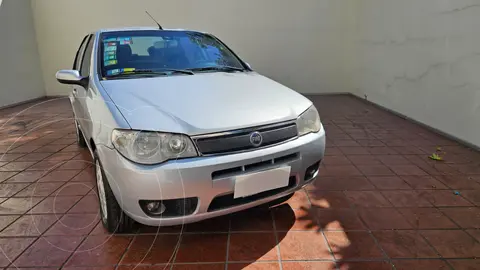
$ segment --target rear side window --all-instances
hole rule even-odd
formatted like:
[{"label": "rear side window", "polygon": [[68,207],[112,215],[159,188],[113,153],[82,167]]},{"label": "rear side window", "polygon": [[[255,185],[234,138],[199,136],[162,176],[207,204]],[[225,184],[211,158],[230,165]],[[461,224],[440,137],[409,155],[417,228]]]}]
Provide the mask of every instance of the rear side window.
[{"label": "rear side window", "polygon": [[87,47],[86,48],[84,55],[83,53],[83,58],[81,66],[80,75],[83,76],[88,76],[89,74],[91,60],[91,56],[93,49],[93,44],[94,40],[93,36],[90,36]]}]

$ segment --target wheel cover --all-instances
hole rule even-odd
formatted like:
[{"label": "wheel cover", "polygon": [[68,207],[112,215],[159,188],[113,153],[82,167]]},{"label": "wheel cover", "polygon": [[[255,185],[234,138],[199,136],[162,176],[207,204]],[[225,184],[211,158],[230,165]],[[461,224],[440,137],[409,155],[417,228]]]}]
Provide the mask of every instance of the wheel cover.
[{"label": "wheel cover", "polygon": [[104,223],[106,223],[107,219],[107,211],[106,196],[104,187],[102,170],[98,160],[96,160],[96,175],[97,189],[101,211],[101,216]]}]

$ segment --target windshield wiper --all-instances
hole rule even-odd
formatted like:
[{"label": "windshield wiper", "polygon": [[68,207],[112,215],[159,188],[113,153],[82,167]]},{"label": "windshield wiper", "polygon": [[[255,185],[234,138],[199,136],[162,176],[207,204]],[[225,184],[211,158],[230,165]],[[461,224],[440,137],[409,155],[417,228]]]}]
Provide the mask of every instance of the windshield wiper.
[{"label": "windshield wiper", "polygon": [[218,71],[226,71],[224,72],[233,71],[245,71],[245,69],[231,66],[209,66],[209,67],[191,68],[190,71],[211,71],[209,70]]},{"label": "windshield wiper", "polygon": [[178,73],[190,75],[195,75],[193,74],[195,73],[190,70],[176,69],[163,68],[161,69],[153,69],[155,70],[149,69],[137,69],[120,73],[107,76],[107,78],[123,77],[127,76],[136,75],[167,75],[173,73]]}]

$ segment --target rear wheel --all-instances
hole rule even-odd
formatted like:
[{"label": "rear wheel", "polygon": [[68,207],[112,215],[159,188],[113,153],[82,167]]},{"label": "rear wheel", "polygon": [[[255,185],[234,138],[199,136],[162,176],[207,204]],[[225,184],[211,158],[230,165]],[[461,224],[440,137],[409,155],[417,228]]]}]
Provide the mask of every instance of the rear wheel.
[{"label": "rear wheel", "polygon": [[74,124],[75,122],[76,134],[77,143],[80,147],[85,148],[87,147],[87,144],[84,137],[82,132],[79,127],[78,123],[75,119]]},{"label": "rear wheel", "polygon": [[111,233],[127,233],[132,232],[135,224],[134,220],[124,213],[117,201],[115,197],[105,176],[105,173],[96,152],[95,153],[95,164],[96,176],[97,192],[98,196],[102,223],[106,230],[107,230]]}]

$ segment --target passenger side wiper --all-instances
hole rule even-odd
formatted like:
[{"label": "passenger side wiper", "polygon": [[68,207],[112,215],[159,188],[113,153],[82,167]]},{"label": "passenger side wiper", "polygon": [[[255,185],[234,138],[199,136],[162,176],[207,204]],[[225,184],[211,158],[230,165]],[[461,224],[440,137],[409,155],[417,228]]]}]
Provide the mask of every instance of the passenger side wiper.
[{"label": "passenger side wiper", "polygon": [[194,75],[194,72],[190,71],[191,70],[175,69],[163,68],[161,69],[137,69],[107,76],[107,78],[123,77],[133,75],[167,75],[171,73],[178,73],[190,75]]},{"label": "passenger side wiper", "polygon": [[209,66],[211,67],[206,67],[196,68],[188,69],[191,71],[211,71],[209,70],[218,71],[227,71],[225,72],[232,71],[245,71],[245,69],[236,67],[228,66]]}]

